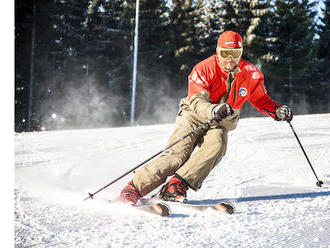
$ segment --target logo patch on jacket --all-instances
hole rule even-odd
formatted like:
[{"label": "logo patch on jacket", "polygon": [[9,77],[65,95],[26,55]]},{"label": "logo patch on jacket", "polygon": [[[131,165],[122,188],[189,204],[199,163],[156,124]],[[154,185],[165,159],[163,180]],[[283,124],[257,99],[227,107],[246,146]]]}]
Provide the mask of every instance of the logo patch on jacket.
[{"label": "logo patch on jacket", "polygon": [[244,97],[246,96],[248,92],[246,88],[243,87],[239,89],[238,94],[239,96]]}]

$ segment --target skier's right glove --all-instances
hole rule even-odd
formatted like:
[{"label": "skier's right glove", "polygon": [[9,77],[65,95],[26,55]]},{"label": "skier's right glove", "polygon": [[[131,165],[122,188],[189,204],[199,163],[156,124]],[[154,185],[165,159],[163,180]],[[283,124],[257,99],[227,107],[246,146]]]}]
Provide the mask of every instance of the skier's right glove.
[{"label": "skier's right glove", "polygon": [[233,114],[234,112],[231,106],[227,103],[221,103],[213,108],[212,113],[212,118],[214,118],[219,121],[220,121]]},{"label": "skier's right glove", "polygon": [[285,105],[284,105],[280,107],[275,110],[276,118],[275,120],[282,121],[284,121],[291,122],[291,121],[293,117],[293,113],[290,107],[289,107]]}]

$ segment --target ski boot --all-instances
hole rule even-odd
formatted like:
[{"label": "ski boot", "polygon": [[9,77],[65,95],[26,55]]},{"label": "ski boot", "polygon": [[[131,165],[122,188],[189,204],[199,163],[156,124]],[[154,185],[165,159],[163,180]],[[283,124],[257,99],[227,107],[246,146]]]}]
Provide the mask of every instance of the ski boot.
[{"label": "ski boot", "polygon": [[142,196],[134,185],[132,181],[130,181],[125,188],[121,191],[119,199],[123,202],[128,204],[135,205],[136,205],[138,201]]},{"label": "ski boot", "polygon": [[160,198],[166,201],[171,201],[176,202],[187,203],[186,192],[189,188],[188,183],[187,183],[179,176],[175,174],[161,189],[159,195]]}]

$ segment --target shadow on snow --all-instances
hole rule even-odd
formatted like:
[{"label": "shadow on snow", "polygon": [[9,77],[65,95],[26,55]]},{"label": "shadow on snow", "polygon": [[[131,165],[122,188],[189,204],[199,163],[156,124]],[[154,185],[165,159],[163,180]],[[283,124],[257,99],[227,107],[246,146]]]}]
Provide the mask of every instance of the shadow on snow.
[{"label": "shadow on snow", "polygon": [[221,201],[238,202],[260,201],[267,200],[280,200],[285,199],[306,198],[314,198],[319,197],[326,196],[330,195],[330,191],[325,191],[321,192],[313,192],[303,193],[283,194],[278,195],[258,196],[245,197],[233,198],[213,199],[199,200],[195,200],[189,201],[189,203],[194,204],[201,204],[199,205],[208,204],[215,204]]}]

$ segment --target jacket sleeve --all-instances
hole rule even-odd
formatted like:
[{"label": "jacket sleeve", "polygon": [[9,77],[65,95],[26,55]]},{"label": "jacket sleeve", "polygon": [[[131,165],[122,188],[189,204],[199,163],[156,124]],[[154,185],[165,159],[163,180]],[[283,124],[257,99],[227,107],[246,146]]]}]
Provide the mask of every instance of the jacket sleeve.
[{"label": "jacket sleeve", "polygon": [[281,106],[273,101],[267,94],[267,91],[264,84],[264,78],[261,72],[258,72],[260,76],[256,82],[248,100],[254,107],[262,113],[271,117],[276,120],[275,109]]},{"label": "jacket sleeve", "polygon": [[203,118],[210,119],[212,118],[212,109],[218,104],[212,104],[210,98],[209,87],[210,81],[207,76],[205,72],[200,69],[195,67],[191,73],[188,78],[188,95],[187,99],[189,104],[190,109]]}]

